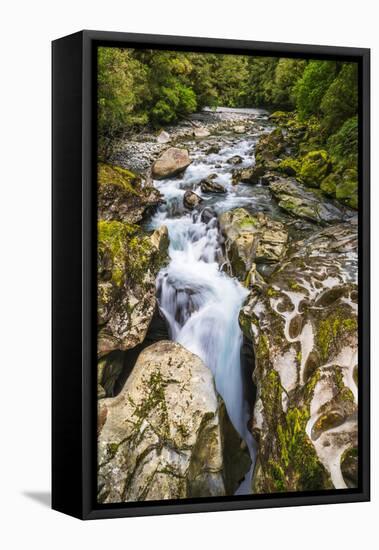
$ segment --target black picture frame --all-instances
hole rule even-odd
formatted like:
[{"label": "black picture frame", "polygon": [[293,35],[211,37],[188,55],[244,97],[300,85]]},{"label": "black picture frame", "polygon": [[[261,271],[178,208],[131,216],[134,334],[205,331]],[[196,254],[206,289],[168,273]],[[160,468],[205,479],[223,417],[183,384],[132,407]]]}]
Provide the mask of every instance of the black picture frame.
[{"label": "black picture frame", "polygon": [[[136,34],[85,30],[52,42],[52,139],[53,221],[52,362],[52,508],[81,519],[90,519],[290,506],[366,501],[370,499],[370,207],[370,49],[199,38]],[[360,483],[357,489],[332,490],[309,493],[287,493],[230,497],[98,505],[95,498],[96,470],[96,203],[96,48],[100,45],[262,55],[356,61],[359,66],[360,103],[359,120],[360,147],[359,152],[359,346],[359,447]]]}]

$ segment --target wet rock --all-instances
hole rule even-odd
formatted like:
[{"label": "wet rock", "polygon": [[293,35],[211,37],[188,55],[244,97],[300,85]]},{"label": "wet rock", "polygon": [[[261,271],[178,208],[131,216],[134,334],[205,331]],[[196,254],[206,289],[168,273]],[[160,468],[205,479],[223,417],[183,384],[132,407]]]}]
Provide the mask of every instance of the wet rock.
[{"label": "wet rock", "polygon": [[238,155],[235,155],[227,159],[227,163],[233,165],[237,165],[242,163],[243,162],[243,158],[242,157]]},{"label": "wet rock", "polygon": [[358,448],[354,447],[345,450],[341,457],[341,469],[344,480],[348,488],[354,488],[358,487]]},{"label": "wet rock", "polygon": [[236,171],[235,177],[236,181],[239,181],[243,183],[248,183],[255,184],[259,183],[261,178],[265,173],[265,168],[261,166],[255,166],[247,168]]},{"label": "wet rock", "polygon": [[200,188],[201,186],[201,191],[204,193],[226,193],[227,191],[225,187],[221,184],[214,181],[214,178],[218,176],[212,174],[207,178],[201,181]]},{"label": "wet rock", "polygon": [[192,210],[198,206],[203,200],[201,197],[194,192],[190,190],[187,190],[184,195],[183,200],[183,202],[184,206],[190,210]]},{"label": "wet rock", "polygon": [[279,127],[270,133],[262,136],[260,138],[256,145],[255,152],[255,156],[256,164],[264,166],[268,169],[272,169],[273,163],[279,156],[279,155],[285,151],[286,145],[282,131]]},{"label": "wet rock", "polygon": [[103,399],[100,405],[108,410],[100,430],[98,445],[98,461],[99,467],[98,500],[103,503],[233,495],[251,464],[247,449],[242,447],[240,438],[230,422],[221,398],[216,393],[212,373],[199,358],[180,345],[170,341],[161,341],[147,348],[141,353],[133,370],[120,394],[115,398]]},{"label": "wet rock", "polygon": [[282,224],[273,220],[268,216],[262,213],[253,216],[242,208],[238,208],[231,211],[225,212],[219,216],[220,229],[225,239],[225,247],[226,255],[230,264],[233,275],[244,281],[255,263],[264,262],[277,262],[281,260],[285,254],[288,237],[286,230]]},{"label": "wet rock", "polygon": [[169,133],[163,130],[158,134],[157,138],[157,142],[163,144],[167,143],[171,141],[171,138]]},{"label": "wet rock", "polygon": [[221,148],[219,145],[213,144],[211,145],[210,145],[206,151],[206,154],[210,155],[211,154],[218,154]]},{"label": "wet rock", "polygon": [[209,207],[207,207],[203,209],[201,213],[201,221],[206,224],[208,224],[211,220],[217,216],[216,212],[211,208]]},{"label": "wet rock", "polygon": [[171,146],[169,149],[165,150],[155,162],[152,167],[152,174],[155,179],[163,179],[172,177],[184,171],[192,162],[189,156],[188,150]]},{"label": "wet rock", "polygon": [[141,176],[121,167],[102,163],[98,163],[98,215],[100,219],[107,220],[113,220],[131,223],[136,223],[141,220],[149,208],[156,206],[162,201],[162,197],[157,189],[147,183]]},{"label": "wet rock", "polygon": [[357,307],[350,297],[357,289],[357,227],[353,221],[329,227],[306,239],[293,244],[290,251],[278,268],[263,282],[255,286],[240,313],[240,325],[245,335],[253,341],[255,360],[254,380],[258,389],[252,422],[253,431],[258,443],[258,455],[253,482],[253,490],[257,492],[316,490],[332,488],[345,488],[348,484],[338,459],[346,448],[354,448],[357,444],[357,388],[355,380],[357,364]]},{"label": "wet rock", "polygon": [[322,224],[334,223],[343,221],[349,218],[351,214],[347,209],[340,205],[327,199],[319,192],[314,192],[307,189],[294,179],[288,178],[281,178],[273,180],[269,185],[270,190],[278,202],[279,207],[286,211],[291,215]]},{"label": "wet rock", "polygon": [[155,278],[158,272],[168,259],[167,251],[168,245],[168,237],[167,228],[160,228],[150,237],[144,233],[138,226],[115,221],[100,221],[98,229],[98,353],[100,357],[114,350],[125,350],[133,348],[144,339],[153,315],[156,303],[155,292]]}]

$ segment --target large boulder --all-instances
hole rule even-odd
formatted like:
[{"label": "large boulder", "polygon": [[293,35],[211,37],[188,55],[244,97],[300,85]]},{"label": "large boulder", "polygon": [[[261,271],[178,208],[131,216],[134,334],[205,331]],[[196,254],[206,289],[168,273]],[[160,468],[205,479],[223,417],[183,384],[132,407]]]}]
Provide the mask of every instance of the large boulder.
[{"label": "large boulder", "polygon": [[103,163],[99,163],[97,176],[98,188],[98,215],[101,220],[116,220],[133,224],[140,221],[148,209],[157,205],[161,202],[162,198],[158,190],[146,183],[141,176],[124,168]]},{"label": "large boulder", "polygon": [[306,154],[301,160],[298,172],[298,176],[305,185],[309,187],[319,188],[322,181],[328,174],[331,169],[331,163],[328,154],[325,150],[318,150],[316,151],[312,151]]},{"label": "large boulder", "polygon": [[152,167],[152,176],[156,179],[163,179],[172,177],[184,171],[191,163],[188,151],[182,148],[170,147],[162,153],[158,159],[154,163]]},{"label": "large boulder", "polygon": [[166,227],[158,229],[150,236],[143,233],[139,226],[124,223],[117,221],[102,221],[98,224],[98,351],[99,357],[113,350],[126,350],[132,348],[143,341],[153,315],[156,303],[155,292],[155,277],[162,266],[167,261],[168,235]]},{"label": "large boulder", "polygon": [[209,136],[210,135],[210,131],[207,128],[203,127],[196,127],[198,128],[194,128],[193,133],[194,137],[199,138],[204,138]]},{"label": "large boulder", "polygon": [[349,223],[332,226],[293,246],[291,253],[264,283],[256,284],[240,314],[240,324],[246,338],[252,342],[255,356],[254,383],[258,387],[251,428],[259,447],[253,482],[253,492],[264,493],[287,491],[321,490],[332,488],[340,489],[357,485],[357,370],[358,366],[357,295],[357,219]]},{"label": "large boulder", "polygon": [[268,134],[261,136],[255,147],[255,156],[256,164],[264,166],[270,168],[272,163],[285,151],[286,145],[282,131],[280,128],[277,128]]},{"label": "large boulder", "polygon": [[141,354],[121,393],[116,398],[102,399],[99,406],[98,475],[98,502],[106,503],[233,495],[251,465],[248,451],[231,424],[222,401],[216,393],[212,373],[199,358],[180,345],[170,341],[161,341],[145,349]]},{"label": "large boulder", "polygon": [[314,191],[307,189],[293,178],[283,178],[279,177],[273,179],[269,185],[270,190],[278,202],[279,207],[286,211],[291,215],[322,224],[334,223],[344,221],[348,218],[350,214],[346,208],[328,199],[319,191]]},{"label": "large boulder", "polygon": [[242,281],[249,283],[248,276],[252,269],[255,270],[255,263],[273,263],[281,261],[286,251],[288,238],[288,234],[283,224],[273,220],[268,216],[262,213],[258,213],[253,216],[246,210],[242,208],[238,208],[233,210],[222,213],[219,217],[220,228],[225,240],[225,254],[231,269],[233,275]]}]

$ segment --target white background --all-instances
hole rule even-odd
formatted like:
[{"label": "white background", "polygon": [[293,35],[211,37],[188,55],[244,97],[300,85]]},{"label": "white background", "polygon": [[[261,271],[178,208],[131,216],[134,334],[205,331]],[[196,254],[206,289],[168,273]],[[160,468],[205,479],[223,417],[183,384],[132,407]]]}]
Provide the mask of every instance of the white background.
[{"label": "white background", "polygon": [[0,198],[0,278],[1,370],[0,395],[0,508],[0,540],[3,548],[106,549],[116,548],[193,549],[217,548],[344,549],[377,547],[379,509],[377,495],[378,438],[376,434],[379,401],[373,363],[373,503],[159,517],[82,522],[50,510],[47,503],[50,481],[50,95],[50,41],[83,28],[151,33],[368,47],[372,47],[373,153],[372,192],[373,209],[373,358],[378,353],[377,336],[377,261],[375,246],[378,235],[377,127],[378,69],[377,63],[378,31],[374,0],[259,0],[215,0],[104,0],[18,1],[2,2],[0,65],[0,137],[1,143]]}]

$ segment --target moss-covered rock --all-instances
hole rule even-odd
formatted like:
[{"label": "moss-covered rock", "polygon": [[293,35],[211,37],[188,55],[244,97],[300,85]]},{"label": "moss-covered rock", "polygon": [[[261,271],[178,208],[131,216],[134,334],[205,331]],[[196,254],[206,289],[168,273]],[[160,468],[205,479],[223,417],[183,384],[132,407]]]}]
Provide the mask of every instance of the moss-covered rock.
[{"label": "moss-covered rock", "polygon": [[332,172],[330,174],[323,179],[320,185],[320,189],[322,190],[324,194],[331,197],[335,197],[336,195],[336,189],[338,184],[340,180],[340,178],[336,173]]},{"label": "moss-covered rock", "polygon": [[225,212],[219,216],[220,229],[225,238],[225,252],[233,276],[246,283],[250,282],[251,277],[247,278],[255,263],[274,263],[280,261],[283,257],[285,253],[288,239],[288,234],[283,224],[273,220],[268,216],[262,213],[253,216],[243,208],[239,208]]},{"label": "moss-covered rock", "polygon": [[98,495],[99,502],[108,503],[214,496],[233,495],[251,465],[249,454],[231,423],[222,400],[216,393],[212,373],[199,358],[177,343],[161,340],[143,351],[120,394],[115,398],[101,400],[101,407],[107,411],[102,417],[101,426],[99,430],[98,457],[99,470]]},{"label": "moss-covered rock", "polygon": [[289,176],[296,176],[299,171],[300,171],[301,165],[300,161],[295,158],[288,157],[280,161],[280,162],[278,166],[278,171],[285,174]]},{"label": "moss-covered rock", "polygon": [[155,278],[159,270],[167,260],[168,237],[167,230],[159,230],[150,237],[144,233],[139,226],[115,221],[108,221],[100,220],[98,226],[98,351],[100,355],[116,350],[124,350],[132,348],[143,340],[154,312],[155,304]]},{"label": "moss-covered rock", "polygon": [[265,166],[268,169],[273,169],[272,163],[285,151],[286,145],[284,138],[283,131],[279,128],[277,128],[270,133],[262,136],[257,143],[255,149],[255,160],[257,165]]},{"label": "moss-covered rock", "polygon": [[350,488],[354,488],[358,487],[358,475],[359,471],[358,466],[358,459],[359,461],[358,451],[357,447],[350,448],[349,448],[344,451],[341,457],[341,468],[342,474],[346,484]]},{"label": "moss-covered rock", "polygon": [[327,176],[331,169],[331,163],[327,151],[323,150],[319,150],[317,151],[312,151],[305,155],[301,162],[300,170],[298,172],[299,178],[306,186],[318,188],[325,177]]},{"label": "moss-covered rock", "polygon": [[251,427],[258,446],[258,457],[253,479],[253,491],[262,493],[284,491],[315,490],[347,487],[339,466],[339,458],[345,447],[357,445],[357,389],[354,380],[357,357],[357,313],[354,298],[357,286],[354,281],[357,271],[357,228],[355,220],[346,224],[334,225],[317,233],[305,240],[294,243],[278,268],[263,282],[257,281],[239,315],[241,329],[248,340],[253,342],[255,361],[253,378],[258,390]]},{"label": "moss-covered rock", "polygon": [[139,222],[143,217],[147,210],[157,205],[161,202],[161,197],[159,191],[152,186],[147,185],[146,181],[139,175],[127,169],[103,163],[98,163],[97,181],[98,183],[98,217],[103,220],[110,221],[120,221],[132,224]]},{"label": "moss-covered rock", "polygon": [[353,169],[349,169],[344,172],[340,181],[336,187],[336,198],[343,202],[352,208],[358,209],[358,177],[357,170]]}]

